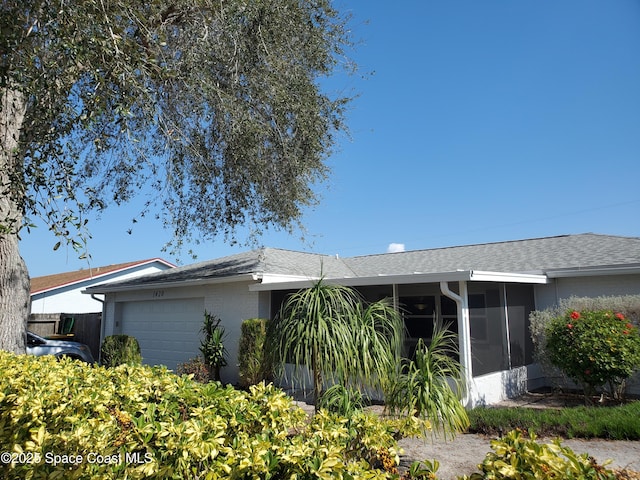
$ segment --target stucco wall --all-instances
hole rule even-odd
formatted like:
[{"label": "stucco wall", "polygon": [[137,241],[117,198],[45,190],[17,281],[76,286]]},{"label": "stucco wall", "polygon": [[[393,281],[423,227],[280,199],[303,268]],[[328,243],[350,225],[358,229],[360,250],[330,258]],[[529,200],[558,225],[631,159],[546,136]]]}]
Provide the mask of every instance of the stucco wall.
[{"label": "stucco wall", "polygon": [[542,310],[554,306],[562,299],[568,298],[572,296],[589,297],[627,295],[633,295],[640,294],[640,275],[611,275],[609,276],[587,277],[556,278],[553,283],[545,285],[537,285],[535,290],[536,304],[536,310]]},{"label": "stucco wall", "polygon": [[[263,293],[249,291],[250,282],[243,281],[224,284],[214,284],[206,286],[168,288],[122,292],[108,294],[105,301],[103,338],[109,335],[122,333],[122,305],[126,302],[156,302],[161,305],[162,301],[199,298],[203,298],[203,320],[205,310],[221,319],[221,324],[225,329],[226,334],[225,345],[228,353],[227,366],[222,369],[221,374],[223,382],[236,383],[238,379],[238,346],[242,320],[258,317],[269,310],[269,296]],[[184,354],[184,360],[199,355],[198,346],[195,342]],[[147,335],[154,335],[157,333],[150,330]]]},{"label": "stucco wall", "polygon": [[222,369],[221,374],[223,382],[238,383],[238,347],[242,321],[260,316],[260,293],[249,291],[250,282],[235,282],[227,284],[213,285],[207,288],[205,299],[205,309],[220,318],[227,335],[225,345],[228,353],[227,366]]}]

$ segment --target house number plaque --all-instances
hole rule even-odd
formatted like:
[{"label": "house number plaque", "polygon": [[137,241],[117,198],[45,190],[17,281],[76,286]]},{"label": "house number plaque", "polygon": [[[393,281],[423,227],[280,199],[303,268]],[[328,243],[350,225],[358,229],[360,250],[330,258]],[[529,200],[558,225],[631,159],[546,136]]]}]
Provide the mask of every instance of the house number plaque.
[{"label": "house number plaque", "polygon": [[164,290],[155,290],[153,293],[153,297],[154,299],[161,298],[164,296]]}]

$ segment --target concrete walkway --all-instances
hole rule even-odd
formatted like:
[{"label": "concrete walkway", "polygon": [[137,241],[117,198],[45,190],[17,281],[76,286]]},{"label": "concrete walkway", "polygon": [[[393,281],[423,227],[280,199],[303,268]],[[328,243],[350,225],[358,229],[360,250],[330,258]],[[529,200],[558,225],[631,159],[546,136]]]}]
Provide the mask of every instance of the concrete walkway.
[{"label": "concrete walkway", "polygon": [[[437,438],[419,439],[412,439],[406,438],[399,441],[399,445],[403,448],[405,454],[401,456],[401,466],[407,467],[414,461],[430,460],[434,459],[440,461],[440,468],[437,473],[439,479],[444,480],[455,479],[459,476],[468,475],[478,471],[477,467],[488,453],[492,451],[490,442],[492,438],[481,435],[471,434],[460,434],[455,439],[446,441]],[[617,441],[597,440],[567,439],[562,441],[562,445],[570,448],[577,453],[587,453],[594,458],[601,466],[608,458],[613,461],[607,468],[624,468],[635,471],[640,472],[640,441]],[[537,439],[543,443],[550,443],[553,439],[547,438]]]}]

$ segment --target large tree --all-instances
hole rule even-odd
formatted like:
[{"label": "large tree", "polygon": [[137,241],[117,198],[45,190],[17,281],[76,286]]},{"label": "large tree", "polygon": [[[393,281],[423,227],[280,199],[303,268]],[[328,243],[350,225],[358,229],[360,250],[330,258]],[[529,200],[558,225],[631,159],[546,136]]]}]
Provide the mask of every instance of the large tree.
[{"label": "large tree", "polygon": [[199,240],[219,237],[236,242],[239,226],[250,225],[255,232],[269,225],[291,231],[299,226],[303,208],[318,201],[313,186],[328,174],[324,161],[334,143],[335,133],[343,129],[345,96],[328,94],[319,87],[320,77],[332,74],[343,62],[344,50],[350,43],[345,17],[333,9],[329,0],[1,0],[0,29],[0,349],[23,351],[29,296],[29,275],[19,252],[18,236],[31,217],[41,217],[61,241],[81,246],[88,211],[126,202],[137,192],[149,192],[142,215],[153,212],[172,230],[170,244],[177,246],[186,239]]}]

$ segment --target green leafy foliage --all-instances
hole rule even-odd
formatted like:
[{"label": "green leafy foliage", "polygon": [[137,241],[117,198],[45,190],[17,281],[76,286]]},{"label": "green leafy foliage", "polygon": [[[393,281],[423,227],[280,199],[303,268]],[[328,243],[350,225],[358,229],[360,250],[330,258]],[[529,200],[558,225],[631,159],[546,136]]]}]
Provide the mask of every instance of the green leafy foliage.
[{"label": "green leafy foliage", "polygon": [[[185,376],[177,376],[162,368],[122,365],[109,369],[66,359],[17,355],[0,351],[0,451],[15,453],[16,461],[0,463],[0,477],[13,480],[27,478],[130,479],[236,478],[365,479],[392,479],[392,473],[376,466],[381,453],[397,467],[399,454],[397,439],[403,436],[418,435],[424,428],[415,417],[387,420],[360,411],[348,418],[322,411],[310,419],[285,393],[271,385],[258,384],[245,391],[222,386],[219,382],[198,383]],[[19,461],[28,458],[33,462]]]},{"label": "green leafy foliage", "polygon": [[438,470],[440,465],[437,460],[425,460],[421,462],[417,460],[411,464],[409,469],[403,477],[400,477],[404,480],[414,479],[415,480],[433,480],[437,479],[436,474]]},{"label": "green leafy foliage", "polygon": [[343,115],[348,96],[324,93],[317,83],[320,78],[353,65],[343,60],[351,43],[346,19],[325,0],[311,2],[286,0],[252,2],[208,0],[147,1],[51,0],[5,0],[0,17],[0,95],[20,93],[16,101],[26,115],[7,138],[19,138],[15,165],[7,191],[22,211],[43,217],[55,233],[73,243],[76,231],[85,227],[84,211],[126,201],[147,187],[156,192],[141,214],[157,203],[163,208],[159,215],[173,231],[175,244],[199,232],[206,237],[220,233],[233,239],[236,225],[252,224],[257,232],[268,224],[287,229],[298,223],[302,208],[317,201],[310,184],[325,178],[328,169],[322,161],[333,145],[335,132],[344,129]]},{"label": "green leafy foliage", "polygon": [[343,386],[342,384],[337,384],[330,387],[321,394],[318,405],[318,409],[325,409],[333,413],[347,417],[354,415],[357,411],[362,411],[365,405],[365,401],[360,391],[356,389]]},{"label": "green leafy foliage", "polygon": [[534,360],[541,365],[547,378],[560,388],[568,387],[567,376],[549,361],[550,356],[546,348],[547,343],[546,332],[549,325],[553,319],[562,316],[568,311],[596,311],[607,310],[621,313],[637,325],[640,321],[640,295],[625,295],[625,296],[571,297],[561,300],[557,306],[543,310],[537,310],[530,313],[530,330],[534,348]]},{"label": "green leafy foliage", "polygon": [[583,480],[587,479],[602,480],[616,479],[615,473],[598,464],[586,454],[576,454],[570,448],[561,446],[561,442],[557,440],[550,444],[541,444],[536,441],[536,436],[531,432],[528,439],[521,430],[515,430],[510,432],[501,439],[491,441],[493,452],[488,453],[482,463],[478,466],[481,473],[475,473],[461,478],[467,480],[498,479],[535,479],[558,478],[569,480]]},{"label": "green leafy foliage", "polygon": [[128,335],[112,335],[105,338],[101,347],[101,363],[107,367],[113,367],[124,364],[131,365],[139,365],[142,361],[141,353],[139,344],[136,338]]},{"label": "green leafy foliage", "polygon": [[334,9],[330,0],[144,0],[3,0],[0,14],[0,182],[0,298],[15,298],[16,302],[3,304],[0,348],[23,352],[29,290],[27,270],[19,251],[19,234],[42,220],[57,239],[51,239],[55,249],[66,243],[85,258],[90,234],[88,220],[110,206],[140,199],[137,216],[130,220],[129,234],[141,218],[153,215],[169,232],[165,248],[180,253],[184,244],[222,238],[229,243],[254,243],[266,228],[304,233],[302,218],[305,210],[319,202],[318,188],[330,175],[326,160],[331,153],[338,133],[345,132],[345,110],[352,96],[343,89],[327,90],[323,79],[337,72],[352,73],[354,64],[347,60],[352,44],[347,16]]},{"label": "green leafy foliage", "polygon": [[267,357],[265,344],[266,340],[267,324],[267,319],[254,318],[243,321],[241,325],[238,353],[239,381],[241,387],[246,388],[264,381],[269,381],[272,375],[272,367]]},{"label": "green leafy foliage", "polygon": [[205,311],[204,316],[203,326],[201,330],[205,337],[201,342],[200,349],[210,374],[210,379],[216,381],[220,381],[220,369],[228,364],[226,360],[227,354],[226,348],[223,343],[226,337],[225,330],[220,324],[221,320],[214,315]]},{"label": "green leafy foliage", "polygon": [[312,374],[314,393],[314,402],[317,406],[325,381],[358,387],[365,386],[385,390],[400,353],[403,334],[403,324],[399,314],[390,302],[383,300],[367,305],[355,290],[348,287],[330,284],[321,279],[310,288],[301,290],[289,296],[274,319],[269,323],[268,336],[269,355],[275,365],[282,373],[285,363],[291,363],[297,367],[298,376],[293,378],[294,384],[304,384],[303,368],[307,368]]},{"label": "green leafy foliage", "polygon": [[461,367],[457,359],[457,337],[444,325],[437,323],[434,328],[430,344],[427,346],[421,338],[417,344],[414,359],[406,360],[399,375],[395,376],[386,403],[387,407],[393,414],[413,414],[429,420],[433,425],[435,430],[440,430],[446,435],[464,431],[469,425],[469,420],[465,409],[461,402],[461,398],[465,391],[465,387],[461,373]]},{"label": "green leafy foliage", "polygon": [[608,384],[611,394],[616,398],[620,396],[621,386],[640,366],[640,331],[623,313],[610,311],[581,311],[571,310],[551,321],[546,332],[546,347],[551,362],[563,371],[567,376],[585,387],[585,393],[591,394],[598,387]]}]

